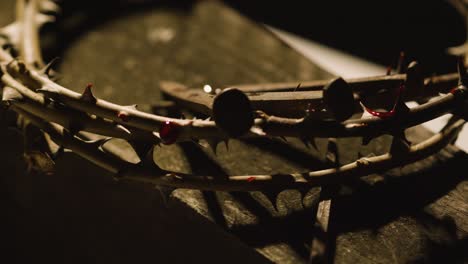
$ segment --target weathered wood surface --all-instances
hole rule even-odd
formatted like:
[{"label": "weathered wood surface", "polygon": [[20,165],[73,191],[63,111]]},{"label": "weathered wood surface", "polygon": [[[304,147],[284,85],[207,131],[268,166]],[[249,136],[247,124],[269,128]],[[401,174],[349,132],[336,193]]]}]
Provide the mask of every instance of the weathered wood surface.
[{"label": "weathered wood surface", "polygon": [[[254,262],[298,263],[307,261],[314,235],[315,208],[319,197],[319,189],[311,189],[304,197],[297,191],[283,191],[272,204],[267,195],[260,193],[201,192],[194,190],[176,190],[166,202],[158,190],[148,186],[114,182],[110,175],[70,153],[58,160],[58,171],[56,176],[26,175],[21,160],[21,138],[1,128],[1,204],[7,217],[3,218],[4,239],[12,246],[8,253],[21,261],[42,259],[59,263],[107,262],[120,263],[155,262],[159,263],[206,262],[225,263]],[[61,36],[48,35],[44,42],[48,56],[59,56],[63,59],[58,71],[63,73],[62,83],[79,91],[90,81],[96,85],[96,95],[120,103],[149,103],[160,98],[158,83],[162,80],[173,80],[191,87],[200,87],[207,83],[216,86],[227,86],[231,84],[263,82],[297,82],[331,77],[264,31],[222,4],[210,1],[200,1],[178,9],[165,5],[140,8],[118,8],[123,13],[114,13],[95,8],[88,17],[79,15],[64,22]],[[335,263],[402,263],[420,261],[452,260],[461,262],[466,250],[468,229],[468,185],[464,168],[468,157],[454,148],[449,149],[421,163],[383,174],[367,177],[364,181],[350,182],[341,188],[341,195],[333,199],[337,234]],[[232,140],[228,152],[224,145],[219,145],[216,157],[211,150],[188,143],[158,149],[155,158],[160,167],[186,172],[211,173],[220,177],[231,174],[304,171],[324,166],[325,141],[318,141],[319,150],[308,150],[298,141]],[[339,140],[341,162],[348,162],[356,158],[361,145],[358,139]],[[388,149],[389,137],[383,137],[360,149],[363,154],[382,153]],[[410,134],[415,142],[429,135],[423,129],[416,129]],[[76,1],[71,8],[85,7],[88,2]],[[13,12],[2,6],[8,3],[2,1],[0,8],[1,14]],[[58,46],[47,46],[54,38],[62,44]]]}]

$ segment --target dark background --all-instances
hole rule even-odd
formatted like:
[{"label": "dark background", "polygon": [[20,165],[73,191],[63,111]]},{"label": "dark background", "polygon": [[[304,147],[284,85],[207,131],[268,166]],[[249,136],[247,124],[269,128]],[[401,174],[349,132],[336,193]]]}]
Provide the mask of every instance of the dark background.
[{"label": "dark background", "polygon": [[405,51],[409,58],[416,59],[425,65],[426,71],[445,72],[454,70],[454,59],[446,55],[446,48],[462,44],[465,39],[465,24],[462,18],[448,2],[440,0],[416,1],[406,1],[402,0],[392,1],[231,1],[227,2],[254,20],[272,25],[336,48],[341,49],[383,65],[389,65],[394,64],[400,51]]},{"label": "dark background", "polygon": [[[268,24],[299,35],[351,53],[384,65],[394,65],[400,51],[405,51],[408,58],[417,60],[424,65],[427,73],[453,71],[455,59],[446,55],[446,48],[462,44],[466,38],[465,23],[461,16],[449,2],[441,0],[411,1],[398,0],[394,1],[264,1],[249,1],[227,0],[226,3],[256,22]],[[107,7],[111,3],[115,6],[117,1],[65,1],[65,14],[81,9],[92,12],[102,19],[112,16],[125,11],[127,2],[144,3],[149,6],[154,5],[161,5],[184,9],[189,8],[193,2],[184,0],[178,1],[150,1],[146,0],[118,1],[123,7],[109,11]]]}]

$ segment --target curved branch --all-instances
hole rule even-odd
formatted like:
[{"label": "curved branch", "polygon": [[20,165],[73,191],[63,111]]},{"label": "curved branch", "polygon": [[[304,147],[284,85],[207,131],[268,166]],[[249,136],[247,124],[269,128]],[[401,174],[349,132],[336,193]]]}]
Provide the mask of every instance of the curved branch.
[{"label": "curved branch", "polygon": [[306,173],[267,175],[254,175],[230,176],[225,179],[213,176],[200,176],[160,170],[156,167],[149,168],[140,164],[133,164],[105,154],[97,149],[93,144],[89,144],[78,139],[67,135],[62,127],[52,124],[18,108],[13,104],[12,108],[24,116],[47,133],[58,143],[99,166],[116,174],[118,179],[143,182],[180,188],[187,188],[207,190],[234,191],[247,191],[276,189],[301,188],[336,183],[364,176],[377,171],[387,170],[405,165],[425,158],[439,151],[453,140],[465,123],[463,120],[456,121],[439,133],[424,141],[411,147],[403,157],[397,157],[387,154],[369,158],[364,158],[343,166]]},{"label": "curved branch", "polygon": [[409,164],[416,161],[423,159],[439,151],[452,141],[466,122],[462,120],[458,120],[439,133],[424,141],[411,147],[407,153],[402,157],[395,157],[390,154],[386,154],[374,157],[360,159],[356,161],[337,168],[332,168],[305,173],[270,175],[259,175],[229,176],[227,180],[222,180],[213,176],[203,176],[169,173],[161,177],[153,174],[149,171],[131,170],[122,175],[122,179],[147,182],[157,184],[180,188],[193,188],[207,190],[234,191],[247,191],[275,189],[293,189],[330,184],[334,184],[368,175],[375,172],[387,170]]}]

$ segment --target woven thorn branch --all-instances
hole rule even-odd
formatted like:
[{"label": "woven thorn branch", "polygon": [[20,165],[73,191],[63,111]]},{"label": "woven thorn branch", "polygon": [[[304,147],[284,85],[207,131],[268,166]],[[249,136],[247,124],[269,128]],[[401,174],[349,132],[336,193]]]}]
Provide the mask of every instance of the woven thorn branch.
[{"label": "woven thorn branch", "polygon": [[[467,89],[466,70],[462,58],[458,64],[458,73],[425,78],[421,74],[417,62],[410,63],[404,73],[403,59],[399,65],[397,74],[349,80],[341,79],[307,82],[299,86],[287,83],[271,84],[240,85],[236,88],[195,90],[173,82],[163,82],[160,87],[166,94],[181,106],[193,111],[209,115],[210,119],[177,119],[140,111],[135,105],[123,106],[94,97],[91,85],[87,85],[81,95],[54,82],[53,61],[45,66],[39,43],[41,27],[47,23],[53,23],[60,8],[56,2],[49,0],[17,0],[16,21],[0,30],[0,54],[2,90],[2,102],[9,113],[16,113],[18,126],[24,134],[25,139],[31,142],[41,138],[47,144],[26,144],[25,156],[29,159],[32,168],[47,173],[53,165],[53,158],[66,150],[70,150],[114,174],[116,179],[142,182],[174,188],[193,188],[207,190],[240,191],[296,189],[305,189],[315,186],[332,184],[405,165],[425,158],[437,152],[455,140],[465,122]],[[329,138],[327,155],[335,162],[335,166],[322,170],[291,174],[230,176],[222,179],[213,175],[194,175],[164,170],[158,167],[152,158],[155,145],[204,140],[215,149],[218,142],[226,141],[232,138],[265,138],[280,137],[296,137],[309,144],[316,138]],[[362,137],[364,144],[383,134],[393,135],[393,142],[389,153],[373,157],[365,157],[348,164],[340,166],[335,137]],[[420,143],[413,145],[405,137],[405,129],[438,117],[450,112],[455,116],[439,133]],[[139,156],[139,160],[129,160],[111,141],[116,138],[127,140]],[[425,103],[410,109],[404,103],[409,100],[417,100]],[[386,111],[372,110],[379,107],[379,103],[392,104],[391,110]],[[396,99],[388,102],[389,94],[396,93]],[[282,113],[273,110],[282,108]]]}]

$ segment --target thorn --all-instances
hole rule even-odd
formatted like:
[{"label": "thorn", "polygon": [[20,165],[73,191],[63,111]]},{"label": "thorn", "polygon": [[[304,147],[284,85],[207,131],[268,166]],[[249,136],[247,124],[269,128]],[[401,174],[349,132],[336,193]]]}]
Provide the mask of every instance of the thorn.
[{"label": "thorn", "polygon": [[299,83],[293,91],[294,92],[300,88],[302,84],[303,83]]},{"label": "thorn", "polygon": [[56,160],[62,155],[63,155],[64,152],[65,154],[65,148],[63,146],[59,146],[58,150],[54,153],[53,154],[51,158],[55,161]]},{"label": "thorn", "polygon": [[108,142],[114,139],[115,138],[109,137],[107,137],[96,141],[95,145],[96,144],[99,145],[100,148]]},{"label": "thorn", "polygon": [[66,138],[74,138],[74,134],[73,134],[68,130],[64,130],[63,133],[63,137]]},{"label": "thorn", "polygon": [[286,138],[287,137],[281,136],[278,137],[285,142],[288,142]]},{"label": "thorn", "polygon": [[152,144],[146,142],[140,141],[135,141],[131,140],[133,141],[128,141],[128,142],[132,147],[140,159],[141,160],[143,160],[148,153],[148,152],[152,150],[153,146]]},{"label": "thorn", "polygon": [[271,203],[273,207],[276,211],[278,211],[277,206],[277,201],[278,195],[282,192],[280,191],[261,191],[261,192]]},{"label": "thorn", "polygon": [[304,200],[307,195],[310,191],[311,187],[306,187],[304,188],[305,187],[297,189],[300,193],[303,207],[305,208]]},{"label": "thorn", "polygon": [[177,189],[177,188],[165,186],[159,185],[155,185],[155,187],[159,192],[161,196],[163,204],[166,208],[168,208],[168,204],[169,198],[170,198],[173,191]]},{"label": "thorn", "polygon": [[420,66],[417,61],[412,61],[408,66],[406,72],[406,78],[405,85],[407,89],[412,91],[412,93],[416,93],[418,91],[422,91],[424,88],[424,77]]},{"label": "thorn", "polygon": [[405,54],[402,50],[400,53],[398,62],[396,71],[401,74],[405,72],[405,70],[406,70],[404,66],[405,58]]},{"label": "thorn", "polygon": [[267,136],[267,134],[263,131],[261,127],[256,126],[252,126],[250,130],[251,133],[259,136]]},{"label": "thorn", "polygon": [[327,160],[332,163],[337,167],[340,165],[340,161],[339,156],[337,142],[335,138],[329,138],[328,143],[326,157]]},{"label": "thorn", "polygon": [[2,97],[2,101],[18,101],[23,99],[23,95],[13,88],[6,86],[3,89]]},{"label": "thorn", "polygon": [[42,13],[38,13],[35,18],[38,25],[43,25],[49,23],[55,22],[56,20],[55,16],[51,15],[44,14]]},{"label": "thorn", "polygon": [[60,7],[55,2],[51,1],[40,1],[39,3],[40,11],[43,12],[50,12],[55,14],[60,12]]},{"label": "thorn", "polygon": [[308,139],[304,137],[301,137],[300,139],[305,146],[305,147],[309,149],[310,147],[310,143]]},{"label": "thorn", "polygon": [[85,89],[81,97],[81,101],[82,100],[89,103],[96,103],[97,101],[97,100],[93,94],[92,91],[93,84],[89,83],[85,88]]},{"label": "thorn", "polygon": [[363,111],[363,115],[362,113],[361,118],[362,119],[368,118],[373,116],[367,111],[367,107],[364,105],[362,101],[361,101],[359,102],[361,107]]},{"label": "thorn", "polygon": [[201,145],[198,139],[193,139],[192,137],[191,142],[200,147],[203,147],[203,145]]},{"label": "thorn", "polygon": [[131,105],[125,106],[125,108],[133,110],[138,110],[138,105],[136,104]]},{"label": "thorn", "polygon": [[97,140],[84,141],[88,144],[94,145],[95,147],[100,148],[105,144],[111,140],[115,138],[109,137],[105,137],[107,138],[95,139]]},{"label": "thorn", "polygon": [[224,143],[226,147],[226,150],[229,150],[229,140],[227,139],[223,141],[225,142]]},{"label": "thorn", "polygon": [[205,141],[206,141],[208,145],[212,150],[215,155],[217,154],[217,146],[219,143],[219,141],[214,139],[205,139]]},{"label": "thorn", "polygon": [[388,66],[386,70],[386,75],[389,76],[392,74],[392,67],[390,66]]},{"label": "thorn", "polygon": [[318,150],[317,143],[316,145],[315,138],[311,138],[301,137],[300,139],[305,146],[306,146],[309,150],[311,145],[315,150]]},{"label": "thorn", "polygon": [[309,142],[311,143],[312,147],[316,150],[318,150],[318,147],[315,140],[317,139],[313,138],[310,138]]},{"label": "thorn", "polygon": [[145,154],[141,156],[139,165],[145,168],[162,172],[164,171],[154,162],[153,154],[154,150],[154,146],[151,146],[151,148]]},{"label": "thorn", "polygon": [[362,139],[362,145],[363,145],[365,146],[369,144],[372,139],[374,139],[374,137],[370,136],[364,136]]},{"label": "thorn", "polygon": [[40,73],[49,77],[50,77],[54,74],[51,74],[51,72],[52,68],[56,65],[59,60],[59,57],[56,57],[50,61],[46,66],[42,68],[39,72]]},{"label": "thorn", "polygon": [[459,56],[457,62],[457,67],[459,79],[458,84],[461,85],[467,86],[468,84],[466,74],[466,70],[465,63],[464,65],[465,60],[464,56]]},{"label": "thorn", "polygon": [[155,144],[159,146],[160,146],[160,144],[162,141],[158,132],[154,131],[151,133],[154,138],[154,141],[159,143]]},{"label": "thorn", "polygon": [[43,94],[44,96],[48,98],[53,98],[56,94],[57,96],[58,90],[56,88],[49,86],[43,86],[42,88],[38,89],[36,89],[36,92],[39,93]]},{"label": "thorn", "polygon": [[397,134],[393,136],[393,138],[389,153],[393,156],[399,158],[402,156],[406,155],[409,151],[411,144],[411,142],[407,140],[403,130],[402,132]]},{"label": "thorn", "polygon": [[[122,125],[120,124],[116,124],[116,129],[117,129],[124,132],[125,133],[130,135],[131,133],[132,135],[131,131]],[[157,136],[158,138],[160,137],[158,136]]]}]

